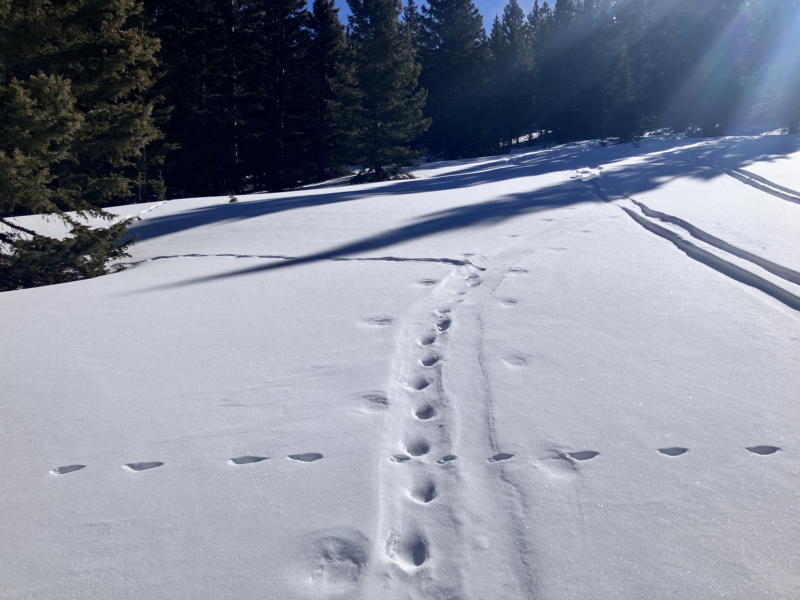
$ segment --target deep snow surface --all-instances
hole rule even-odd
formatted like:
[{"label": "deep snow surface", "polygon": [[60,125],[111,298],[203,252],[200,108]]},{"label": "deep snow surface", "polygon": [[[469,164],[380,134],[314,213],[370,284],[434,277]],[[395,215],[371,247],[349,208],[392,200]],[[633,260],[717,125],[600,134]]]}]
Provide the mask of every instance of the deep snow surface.
[{"label": "deep snow surface", "polygon": [[[704,140],[645,139],[640,149],[583,144],[482,159],[424,165],[416,180],[243,197],[234,205],[219,197],[120,207],[120,216],[141,213],[132,231],[140,236],[124,271],[94,280],[1,294],[0,549],[0,598],[305,599],[737,599],[800,598],[800,149],[798,136]],[[57,229],[29,217],[25,226]]]}]

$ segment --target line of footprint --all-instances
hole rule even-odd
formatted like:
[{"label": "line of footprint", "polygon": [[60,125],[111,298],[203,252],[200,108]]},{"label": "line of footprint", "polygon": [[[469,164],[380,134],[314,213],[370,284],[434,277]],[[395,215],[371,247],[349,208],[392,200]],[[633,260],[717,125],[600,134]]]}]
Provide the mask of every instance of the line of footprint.
[{"label": "line of footprint", "polygon": [[[570,458],[581,462],[590,460],[600,455],[600,452],[588,450],[574,452],[558,453],[563,458]],[[744,448],[750,452],[761,456],[770,455],[783,450],[780,447],[767,445],[759,445]],[[677,457],[689,452],[689,449],[684,447],[666,447],[657,449],[660,454],[672,457]],[[491,463],[508,460],[514,458],[515,454],[503,453],[498,453],[486,460]],[[437,462],[441,463],[445,459],[455,460],[456,456],[447,456]]]},{"label": "line of footprint", "polygon": [[[154,461],[150,462],[127,463],[122,465],[123,469],[136,472],[139,472],[163,466],[163,462]],[[267,460],[271,457],[246,455],[229,459],[228,463],[232,465],[244,465],[256,463]],[[303,453],[299,454],[288,455],[286,458],[291,460],[308,463],[322,459],[323,455],[319,453]],[[74,464],[51,469],[50,473],[54,475],[62,475],[72,473],[84,469],[88,465]]]},{"label": "line of footprint", "polygon": [[[562,456],[571,458],[577,461],[585,461],[590,460],[600,455],[600,452],[587,450],[582,451],[562,453]],[[770,455],[782,450],[782,448],[768,445],[760,445],[744,448],[749,452],[760,455]],[[670,447],[666,448],[659,448],[657,452],[672,457],[676,457],[686,453],[690,449],[682,447]],[[515,454],[503,453],[498,453],[486,460],[490,463],[505,461],[515,457]],[[412,456],[402,454],[393,456],[389,460],[395,462],[402,463],[411,460]],[[445,464],[456,460],[458,456],[449,454],[437,460],[437,464]],[[421,448],[416,448],[421,452],[418,454],[414,454],[410,451],[408,453],[417,456],[427,453],[427,449]]]},{"label": "line of footprint", "polygon": [[[125,463],[122,468],[127,470],[139,472],[163,466],[164,462],[141,462],[139,463]],[[247,455],[229,459],[229,463],[233,465],[243,465],[257,463],[269,459],[269,457]],[[770,455],[782,450],[780,447],[765,445],[746,447],[749,452],[760,455]],[[301,454],[289,455],[286,458],[301,462],[312,462],[322,459],[324,455],[317,453],[305,453]],[[579,451],[564,453],[576,461],[587,461],[601,454],[595,451]],[[84,469],[87,465],[74,464],[55,468],[50,471],[53,475],[62,475],[72,473]],[[679,456],[689,451],[686,447],[670,447],[657,449],[662,454],[673,457]],[[511,459],[516,455],[505,453],[499,453],[487,459],[487,463],[498,462]],[[428,406],[416,414],[417,418],[428,419],[433,416],[433,409]],[[437,464],[445,464],[456,460],[458,456],[449,454],[437,460]],[[411,460],[411,455],[394,455],[390,460],[401,463]],[[427,453],[428,448],[423,448],[424,442],[413,449],[418,452],[417,456]],[[425,502],[429,502],[434,497],[426,498]]]},{"label": "line of footprint", "polygon": [[[453,323],[450,307],[435,310],[430,328],[415,339],[423,351],[417,362],[425,369],[421,372],[414,367],[404,383],[411,407],[407,415],[409,427],[401,427],[401,430],[416,430],[421,422],[424,428],[443,427],[445,423],[437,424],[432,420],[437,416],[437,401],[429,397],[420,399],[417,395],[436,383],[434,373],[441,358],[441,353],[434,349],[434,345],[450,328]],[[394,560],[400,560],[408,566],[421,567],[430,556],[429,540],[419,527],[412,526],[402,531],[390,531],[386,544],[387,555]],[[403,485],[410,498],[423,508],[438,497],[436,482],[432,474],[423,472],[428,468],[423,461],[422,473],[418,470],[411,485]],[[415,458],[420,458],[429,454],[432,448],[428,439],[438,436],[430,435],[413,435],[400,443],[406,453],[390,456],[389,461],[396,463],[406,463]],[[461,297],[454,302],[461,303],[468,289],[480,286],[483,281],[476,267],[469,265],[464,268],[462,284],[466,285],[463,291],[456,291],[454,296]],[[457,460],[457,455],[447,454],[435,462],[441,466]]]}]

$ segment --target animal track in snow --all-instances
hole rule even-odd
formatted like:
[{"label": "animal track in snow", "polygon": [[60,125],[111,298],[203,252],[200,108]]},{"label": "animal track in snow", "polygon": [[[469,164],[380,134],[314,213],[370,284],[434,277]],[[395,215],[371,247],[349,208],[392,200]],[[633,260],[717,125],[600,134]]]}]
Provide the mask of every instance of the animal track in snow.
[{"label": "animal track in snow", "polygon": [[394,322],[394,318],[389,316],[377,316],[373,317],[370,317],[363,320],[364,324],[377,327],[385,327],[389,326]]},{"label": "animal track in snow", "polygon": [[477,279],[469,282],[468,285],[470,287],[476,287],[481,285],[482,284],[482,280]]},{"label": "animal track in snow", "polygon": [[457,455],[446,455],[441,458],[442,459],[436,460],[437,464],[444,464],[455,461],[457,459]]},{"label": "animal track in snow", "polygon": [[539,458],[537,467],[551,479],[563,481],[570,481],[577,477],[577,467],[572,459],[565,454],[556,451],[549,456]]},{"label": "animal track in snow", "polygon": [[423,279],[418,282],[418,285],[428,287],[426,286],[431,286],[437,284],[438,282],[437,280],[433,279],[429,279],[425,278],[427,279]]},{"label": "animal track in snow", "polygon": [[520,275],[528,274],[529,272],[528,270],[520,267],[511,267],[508,271],[509,274]]},{"label": "animal track in snow", "polygon": [[405,455],[399,454],[401,455],[396,455],[390,458],[391,463],[392,462],[403,463],[408,461],[411,460],[411,456]]},{"label": "animal track in snow", "polygon": [[425,540],[419,534],[409,534],[402,537],[396,533],[392,533],[387,540],[385,552],[388,557],[394,560],[398,560],[410,566],[420,567],[428,559],[428,549]]},{"label": "animal track in snow", "polygon": [[389,401],[386,395],[378,391],[363,392],[359,397],[362,405],[362,409],[366,412],[379,412],[388,409],[389,405]]},{"label": "animal track in snow", "polygon": [[411,378],[406,382],[406,386],[411,389],[416,391],[420,391],[428,387],[431,383],[424,377],[420,376],[416,376]]},{"label": "animal track in snow", "polygon": [[679,456],[689,451],[687,448],[677,447],[670,447],[668,448],[664,448],[658,449],[658,452],[665,455],[673,457]]},{"label": "animal track in snow", "polygon": [[410,491],[409,495],[417,502],[423,504],[429,503],[437,497],[437,491],[435,485],[432,483],[427,483],[417,486],[416,488]]},{"label": "animal track in snow", "polygon": [[518,301],[514,299],[508,298],[503,298],[505,299],[500,299],[498,303],[502,306],[507,307],[513,307],[517,305]]},{"label": "animal track in snow", "polygon": [[235,465],[240,465],[251,464],[263,461],[268,459],[268,457],[251,456],[247,455],[248,456],[243,456],[229,459],[229,463]]},{"label": "animal track in snow", "polygon": [[303,453],[301,454],[288,455],[287,458],[295,461],[306,462],[313,462],[322,459],[324,455],[317,453]]},{"label": "animal track in snow", "polygon": [[431,345],[436,341],[436,334],[430,333],[421,337],[419,340],[420,345],[426,346]]},{"label": "animal track in snow", "polygon": [[451,319],[447,318],[443,318],[438,322],[436,326],[439,331],[442,332],[446,331],[450,326],[452,323]]},{"label": "animal track in snow", "polygon": [[421,364],[426,367],[430,367],[434,365],[439,361],[439,357],[433,353],[422,358],[420,361]]},{"label": "animal track in snow", "polygon": [[361,579],[363,570],[367,562],[366,553],[356,535],[352,535],[353,540],[335,536],[331,536],[320,539],[315,543],[317,559],[310,576],[311,582],[325,592],[337,597],[354,592],[353,588]]},{"label": "animal track in snow", "polygon": [[503,461],[508,460],[514,457],[514,454],[504,453],[498,453],[491,457],[488,461],[490,463]]},{"label": "animal track in snow", "polygon": [[477,273],[471,273],[466,276],[467,281],[468,280],[474,280],[479,279],[480,275]]},{"label": "animal track in snow", "polygon": [[67,474],[78,471],[84,468],[87,465],[80,465],[76,464],[74,465],[70,465],[61,467],[53,468],[50,472],[55,475],[60,475]]},{"label": "animal track in snow", "polygon": [[429,405],[425,405],[416,409],[413,413],[416,418],[422,420],[428,420],[432,418],[435,414],[434,408]]},{"label": "animal track in snow", "polygon": [[760,455],[768,455],[773,454],[781,450],[779,447],[762,445],[762,446],[747,447],[746,449],[750,452]]},{"label": "animal track in snow", "polygon": [[515,368],[521,368],[526,366],[528,361],[526,357],[520,354],[511,354],[502,358],[502,360],[507,366]]},{"label": "animal track in snow", "polygon": [[411,551],[413,564],[416,566],[420,566],[424,563],[427,558],[427,547],[424,541],[421,539],[412,547]]},{"label": "animal track in snow", "polygon": [[414,440],[409,442],[404,445],[405,450],[412,456],[416,457],[425,455],[430,451],[430,446],[428,442],[422,439]]},{"label": "animal track in snow", "polygon": [[139,463],[128,463],[123,465],[124,469],[138,472],[147,470],[159,467],[163,465],[163,462],[141,462]]},{"label": "animal track in snow", "polygon": [[570,457],[578,461],[584,461],[589,460],[599,455],[599,452],[593,451],[580,451],[576,452],[571,452],[567,453]]}]

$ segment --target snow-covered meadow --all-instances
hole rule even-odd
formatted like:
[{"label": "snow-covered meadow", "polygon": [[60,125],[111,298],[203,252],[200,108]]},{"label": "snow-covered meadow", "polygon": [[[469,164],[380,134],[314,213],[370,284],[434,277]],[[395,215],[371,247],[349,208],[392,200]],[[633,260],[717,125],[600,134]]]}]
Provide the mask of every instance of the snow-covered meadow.
[{"label": "snow-covered meadow", "polygon": [[[796,136],[701,139],[645,138],[640,148],[582,143],[497,157],[422,165],[415,180],[244,197],[187,199],[118,208],[119,215],[141,214],[131,232],[140,235],[124,270],[98,279],[0,294],[1,340],[0,598],[296,599],[737,599],[800,598],[800,138]],[[20,218],[25,227],[49,227],[32,218]]]}]

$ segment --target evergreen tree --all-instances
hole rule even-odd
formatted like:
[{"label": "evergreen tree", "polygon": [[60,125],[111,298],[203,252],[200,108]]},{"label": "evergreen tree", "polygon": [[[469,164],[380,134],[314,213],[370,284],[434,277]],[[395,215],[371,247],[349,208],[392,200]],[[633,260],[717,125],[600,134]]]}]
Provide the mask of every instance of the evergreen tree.
[{"label": "evergreen tree", "polygon": [[534,67],[532,49],[532,33],[524,14],[517,0],[509,0],[503,11],[503,15],[498,27],[493,32],[492,46],[494,57],[495,86],[497,97],[495,109],[503,117],[498,132],[504,144],[509,144],[521,135],[530,132],[534,114]]},{"label": "evergreen tree", "polygon": [[352,121],[350,106],[357,101],[354,95],[354,76],[351,59],[348,54],[344,29],[338,18],[338,8],[334,7],[335,0],[314,0],[313,11],[309,24],[313,36],[308,54],[311,86],[309,101],[312,107],[313,123],[311,130],[311,148],[310,157],[314,164],[315,179],[322,180],[329,176],[336,176],[349,172],[348,159],[352,157],[352,133],[349,126]]},{"label": "evergreen tree", "polygon": [[647,29],[649,0],[632,0],[614,12],[613,18],[602,31],[602,36],[607,40],[603,54],[606,59],[602,75],[605,81],[603,100],[602,135],[629,138],[642,135],[645,126],[652,124],[652,99],[647,95],[653,74],[647,35],[643,32]]},{"label": "evergreen tree", "polygon": [[[531,41],[531,53],[534,63],[533,79],[534,83],[532,102],[535,108],[534,113],[534,121],[530,135],[538,133],[542,142],[546,141],[546,128],[547,122],[546,113],[549,102],[547,82],[543,75],[541,63],[545,62],[544,50],[547,46],[552,22],[552,10],[546,1],[540,6],[539,0],[535,0],[532,8],[527,18]],[[533,130],[534,125],[538,132]]]},{"label": "evergreen tree", "polygon": [[403,12],[403,20],[410,33],[413,47],[415,51],[419,54],[423,45],[423,34],[424,36],[422,17],[415,0],[408,0]]},{"label": "evergreen tree", "polygon": [[351,12],[350,21],[351,29],[349,38],[355,52],[355,62],[360,98],[356,127],[360,130],[359,148],[361,171],[354,181],[379,181],[403,177],[403,171],[418,158],[419,152],[412,149],[409,144],[430,125],[430,121],[422,115],[427,95],[426,90],[416,90],[421,65],[416,62],[409,31],[399,20],[402,7],[400,0],[348,0]]},{"label": "evergreen tree", "polygon": [[247,40],[244,51],[240,54],[240,78],[237,82],[237,101],[240,106],[242,136],[239,144],[242,166],[257,188],[276,191],[297,186],[302,181],[313,178],[311,150],[311,132],[316,123],[309,97],[312,93],[310,65],[308,58],[311,36],[307,27],[309,18],[305,0],[253,0],[240,6],[241,29]]},{"label": "evergreen tree", "polygon": [[177,0],[145,0],[146,13],[154,33],[161,41],[160,60],[164,67],[164,75],[157,88],[172,109],[170,118],[163,126],[167,139],[178,147],[169,156],[166,166],[166,184],[172,197],[223,195],[237,190],[240,182],[237,172],[237,122],[235,92],[238,62],[233,40],[238,33],[236,26],[236,5],[229,0],[197,0],[190,4]]},{"label": "evergreen tree", "polygon": [[471,0],[429,0],[429,6],[423,9],[420,60],[422,66],[421,85],[429,91],[425,114],[432,119],[432,125],[424,139],[430,150],[450,158],[473,155],[490,148],[485,125],[486,104],[485,99],[488,59],[488,44],[481,16]]},{"label": "evergreen tree", "polygon": [[[0,0],[0,219],[6,227],[0,235],[0,289],[42,285],[103,274],[107,260],[125,255],[126,244],[119,244],[129,224],[121,221],[104,228],[91,228],[79,219],[84,215],[113,219],[102,207],[113,201],[121,202],[131,195],[132,177],[144,146],[162,137],[153,120],[155,98],[152,93],[158,43],[135,22],[142,8],[138,0],[89,0],[79,3],[50,3],[37,0]],[[10,216],[33,213],[58,216],[70,229],[71,235],[62,241],[38,235],[7,220]]]}]

